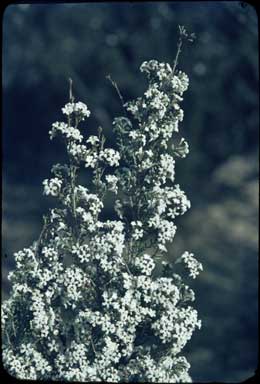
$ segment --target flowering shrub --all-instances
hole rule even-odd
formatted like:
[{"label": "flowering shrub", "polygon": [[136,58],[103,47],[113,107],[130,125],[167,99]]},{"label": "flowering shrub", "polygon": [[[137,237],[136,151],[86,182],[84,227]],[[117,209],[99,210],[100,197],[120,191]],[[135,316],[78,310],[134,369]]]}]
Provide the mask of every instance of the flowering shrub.
[{"label": "flowering shrub", "polygon": [[[44,219],[44,226],[39,238],[31,247],[15,253],[16,269],[8,274],[12,284],[11,296],[2,306],[3,346],[3,361],[6,368],[11,374],[19,378],[76,381],[111,381],[186,382],[191,380],[188,373],[190,366],[185,357],[180,354],[196,327],[200,328],[201,324],[197,317],[197,311],[191,305],[195,298],[194,294],[177,271],[181,262],[187,269],[190,276],[195,278],[203,266],[187,251],[175,262],[164,261],[168,243],[172,241],[176,232],[175,218],[190,209],[190,202],[175,180],[175,159],[185,157],[190,150],[184,138],[173,144],[172,136],[179,131],[179,122],[183,120],[183,111],[180,106],[183,94],[187,90],[189,82],[187,75],[166,64],[152,60],[142,64],[140,70],[148,78],[148,87],[143,96],[124,104],[125,116],[114,118],[113,125],[118,150],[106,147],[102,129],[98,129],[98,134],[85,138],[78,125],[91,115],[88,106],[75,100],[70,91],[70,100],[62,110],[67,122],[55,122],[49,133],[51,139],[58,137],[63,139],[68,157],[68,164],[57,164],[52,167],[52,177],[43,181],[44,193],[57,199],[57,208],[51,209]],[[104,220],[100,219],[107,193],[114,194],[116,220]],[[83,167],[93,169],[92,188],[80,185],[78,181],[79,170]]]}]

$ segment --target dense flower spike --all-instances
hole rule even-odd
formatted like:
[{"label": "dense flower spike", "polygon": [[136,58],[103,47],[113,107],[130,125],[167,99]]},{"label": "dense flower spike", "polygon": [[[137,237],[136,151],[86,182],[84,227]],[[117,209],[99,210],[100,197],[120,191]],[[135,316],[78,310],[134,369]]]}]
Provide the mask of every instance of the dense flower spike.
[{"label": "dense flower spike", "polygon": [[[88,106],[71,98],[62,110],[68,121],[53,123],[49,138],[59,136],[64,140],[69,164],[56,164],[52,169],[53,178],[44,180],[44,193],[57,199],[58,207],[50,210],[46,218],[40,239],[29,248],[15,253],[16,269],[8,275],[12,285],[11,297],[2,304],[3,348],[3,362],[10,374],[22,379],[81,381],[140,382],[186,382],[191,381],[188,371],[190,366],[185,357],[180,354],[196,328],[200,328],[201,324],[196,311],[190,304],[196,297],[178,273],[179,261],[183,261],[193,279],[202,271],[202,266],[191,253],[185,252],[175,263],[163,261],[168,245],[174,238],[177,228],[175,220],[190,208],[190,202],[175,180],[175,161],[186,156],[190,150],[184,138],[175,142],[174,134],[179,131],[179,123],[183,118],[183,111],[180,106],[183,94],[187,90],[189,82],[187,75],[180,71],[174,71],[169,64],[152,60],[142,64],[140,70],[148,77],[148,87],[143,96],[125,104],[126,116],[117,118],[112,122],[117,139],[118,149],[104,147],[105,140],[101,130],[85,139],[79,128],[79,123],[90,115]],[[105,199],[109,191],[115,195],[115,220],[104,220]],[[79,184],[77,177],[80,166],[91,168],[93,175],[92,186],[87,187]]]}]

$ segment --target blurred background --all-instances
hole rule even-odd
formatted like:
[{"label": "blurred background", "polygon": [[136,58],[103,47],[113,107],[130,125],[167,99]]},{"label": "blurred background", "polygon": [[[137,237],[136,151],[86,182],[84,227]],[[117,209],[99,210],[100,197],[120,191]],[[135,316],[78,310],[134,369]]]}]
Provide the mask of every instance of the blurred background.
[{"label": "blurred background", "polygon": [[75,98],[88,104],[92,114],[87,123],[87,133],[94,134],[99,124],[103,127],[109,143],[113,145],[111,125],[113,117],[122,114],[120,100],[106,77],[109,73],[117,83],[125,100],[139,96],[145,91],[146,82],[138,67],[145,60],[154,59],[172,63],[176,52],[178,23],[197,35],[196,43],[184,47],[178,67],[190,76],[190,88],[184,95],[183,105],[185,116],[180,131],[190,144],[190,155],[177,163],[176,180],[186,192],[192,203],[192,209],[177,222],[178,230],[168,256],[175,257],[186,250],[193,252],[204,265],[204,271],[199,279],[191,284],[197,295],[197,305],[203,325],[184,349],[191,364],[191,374],[194,381],[211,381],[232,382],[245,380],[254,374],[257,364],[258,330],[257,326],[258,278],[258,141],[259,112],[258,53],[258,29],[256,12],[249,4],[238,2],[163,2],[60,4],[10,5],[5,11],[3,21],[3,101],[2,256],[2,297],[6,298],[10,289],[7,279],[7,272],[14,267],[13,252],[28,246],[38,238],[42,223],[42,214],[53,204],[52,200],[42,195],[42,180],[49,177],[50,165],[63,160],[62,146],[56,141],[50,143],[48,133],[52,123],[62,118],[60,109],[68,100],[68,77],[73,78]]}]

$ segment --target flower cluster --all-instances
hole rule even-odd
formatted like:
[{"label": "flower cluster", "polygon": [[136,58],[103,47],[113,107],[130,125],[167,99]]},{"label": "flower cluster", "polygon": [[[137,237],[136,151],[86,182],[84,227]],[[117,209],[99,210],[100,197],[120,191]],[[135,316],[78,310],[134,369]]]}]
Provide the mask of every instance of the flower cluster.
[{"label": "flower cluster", "polygon": [[108,190],[113,191],[111,192],[117,193],[118,188],[117,186],[118,178],[114,175],[106,175],[106,180],[108,184],[107,183],[108,189]]},{"label": "flower cluster", "polygon": [[172,182],[174,181],[175,171],[175,161],[173,157],[168,154],[161,154],[160,157],[159,171],[161,178],[162,185],[163,184],[165,184],[167,178],[171,180]]},{"label": "flower cluster", "polygon": [[67,103],[62,109],[63,114],[64,114],[68,116],[72,115],[74,113],[80,116],[82,116],[81,117],[83,121],[85,116],[88,117],[90,116],[90,112],[88,109],[87,105],[81,102],[74,103],[70,102],[71,103]]},{"label": "flower cluster", "polygon": [[52,139],[59,133],[65,138],[68,140],[72,140],[76,142],[81,142],[83,138],[83,137],[80,132],[79,129],[73,127],[63,122],[56,122],[52,124],[52,128],[49,132],[50,138]]},{"label": "flower cluster", "polygon": [[132,220],[131,225],[133,229],[132,238],[135,240],[141,239],[143,236],[144,232],[142,226],[143,226],[141,221],[137,220],[139,221],[133,221]]},{"label": "flower cluster", "polygon": [[193,253],[190,253],[186,251],[181,257],[181,258],[187,267],[189,271],[189,275],[194,279],[195,279],[203,269],[203,267],[201,263],[194,257]]},{"label": "flower cluster", "polygon": [[50,180],[46,179],[43,181],[44,189],[44,194],[54,196],[58,196],[61,190],[62,182],[62,180],[56,177],[51,179]]},{"label": "flower cluster", "polygon": [[183,100],[182,95],[188,88],[189,84],[189,80],[186,74],[180,71],[176,74],[168,63],[160,63],[155,60],[151,60],[151,61],[143,63],[140,68],[141,72],[145,73],[149,80],[149,87],[142,98],[126,103],[127,110],[137,119],[142,130],[147,133],[149,142],[152,142],[161,137],[161,145],[165,147],[166,145],[167,139],[171,138],[173,132],[178,132],[178,125],[183,119],[184,114],[179,104]]},{"label": "flower cluster", "polygon": [[118,152],[111,148],[107,148],[100,152],[99,158],[105,162],[109,164],[107,165],[113,166],[117,166],[119,165],[120,155]]},{"label": "flower cluster", "polygon": [[139,258],[136,258],[135,265],[140,271],[142,274],[147,275],[151,275],[152,272],[155,266],[154,260],[152,259],[150,255],[146,254]]},{"label": "flower cluster", "polygon": [[[61,109],[68,121],[53,123],[49,138],[62,137],[67,152],[68,164],[52,166],[53,178],[43,180],[44,194],[56,198],[59,204],[45,216],[43,229],[39,238],[32,246],[15,254],[16,269],[8,275],[12,285],[11,297],[2,304],[3,350],[3,362],[8,371],[19,378],[61,381],[158,382],[190,382],[189,364],[181,352],[195,330],[201,326],[196,310],[189,304],[195,300],[194,293],[176,272],[174,262],[162,262],[162,257],[176,233],[176,219],[190,208],[190,203],[185,194],[175,182],[175,161],[186,156],[189,150],[187,142],[182,138],[179,144],[173,144],[172,138],[184,116],[180,105],[183,93],[188,89],[188,77],[181,71],[176,72],[170,65],[152,60],[142,64],[140,70],[148,77],[148,87],[143,96],[125,104],[126,112],[134,118],[117,117],[113,123],[118,149],[104,147],[105,140],[101,130],[85,139],[78,126],[90,113],[86,105],[72,99]],[[185,252],[181,257],[193,278],[202,270],[202,266],[191,253]],[[82,165],[92,171],[92,179],[88,186],[79,184],[79,171]],[[113,219],[106,219],[106,199],[111,198],[110,192],[116,194]]]}]

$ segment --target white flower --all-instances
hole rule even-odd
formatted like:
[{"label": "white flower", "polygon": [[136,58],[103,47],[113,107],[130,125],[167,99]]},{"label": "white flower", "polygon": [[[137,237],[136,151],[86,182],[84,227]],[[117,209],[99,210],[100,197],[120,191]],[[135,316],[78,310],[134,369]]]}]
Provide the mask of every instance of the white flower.
[{"label": "white flower", "polygon": [[161,176],[163,184],[164,183],[166,182],[166,178],[168,178],[172,181],[174,181],[175,173],[175,161],[171,155],[167,154],[161,154],[160,157],[160,165],[159,172]]},{"label": "white flower", "polygon": [[161,250],[166,251],[165,244],[167,242],[168,242],[172,241],[175,235],[177,227],[171,222],[163,219],[162,221],[161,219],[159,226],[158,241],[158,245]]},{"label": "white flower", "polygon": [[68,147],[67,145],[68,153],[70,154],[74,157],[80,160],[84,159],[84,157],[86,153],[87,150],[85,145],[76,144],[75,142],[69,142]]},{"label": "white flower", "polygon": [[100,140],[99,140],[98,136],[91,135],[91,137],[90,135],[86,142],[92,144],[90,145],[94,145],[93,146],[98,144]]},{"label": "white flower", "polygon": [[180,81],[180,85],[179,86],[180,92],[181,94],[188,89],[189,83],[189,79],[188,77],[184,72],[180,71],[178,73],[178,77]]},{"label": "white flower", "polygon": [[52,247],[48,247],[44,246],[42,250],[42,254],[49,260],[53,261],[57,261],[58,259],[58,255],[57,251],[53,248]]},{"label": "white flower", "polygon": [[117,185],[118,181],[118,177],[117,177],[114,175],[106,175],[106,177],[105,177],[108,184],[108,189],[113,192],[116,193],[117,193],[118,189]]},{"label": "white flower", "polygon": [[72,247],[72,254],[76,255],[79,259],[81,263],[85,262],[89,262],[91,257],[89,246],[85,244],[81,245],[77,244]]},{"label": "white flower", "polygon": [[98,160],[98,156],[97,153],[90,150],[87,150],[84,155],[84,160],[86,169],[88,167],[94,168],[96,165]]},{"label": "white flower", "polygon": [[203,269],[203,267],[201,263],[196,260],[198,259],[195,258],[193,253],[190,253],[186,251],[181,257],[181,258],[189,270],[190,273],[188,274],[194,279],[195,279]]},{"label": "white flower", "polygon": [[141,273],[146,274],[144,275],[150,276],[155,266],[155,264],[153,260],[150,255],[146,254],[144,254],[140,257],[137,257],[135,261],[135,265],[139,270],[140,268]]},{"label": "white flower", "polygon": [[56,122],[52,124],[52,128],[49,133],[51,139],[56,136],[58,132],[59,132],[68,139],[73,139],[73,140],[81,142],[83,138],[83,137],[78,129],[71,126],[63,122]]},{"label": "white flower", "polygon": [[118,152],[111,148],[106,148],[100,152],[99,159],[104,161],[108,163],[108,165],[113,166],[118,166],[119,164],[120,156],[119,152]]},{"label": "white flower", "polygon": [[62,180],[57,178],[53,178],[49,180],[47,179],[46,178],[43,182],[44,188],[44,194],[53,196],[55,197],[59,195],[61,190],[62,182]]},{"label": "white flower", "polygon": [[78,129],[72,127],[68,127],[68,128],[65,133],[66,133],[66,137],[69,139],[72,138],[73,140],[81,142],[83,138],[83,137]]},{"label": "white flower", "polygon": [[173,149],[175,154],[180,157],[185,158],[189,152],[189,146],[187,142],[184,138],[181,138],[181,139],[178,145],[176,146],[173,145],[172,148]]},{"label": "white flower", "polygon": [[137,240],[142,238],[144,233],[142,226],[142,222],[140,221],[133,221],[132,220],[131,225],[133,229],[132,236],[134,240]]},{"label": "white flower", "polygon": [[127,103],[126,108],[126,109],[134,115],[137,115],[138,113],[138,106],[136,104],[132,103]]},{"label": "white flower", "polygon": [[76,102],[78,103],[67,103],[62,109],[63,114],[70,116],[73,112],[76,112],[82,115],[82,116],[84,120],[84,116],[89,117],[90,113],[90,112],[87,107],[87,105],[81,102]]},{"label": "white flower", "polygon": [[90,115],[90,111],[88,109],[87,105],[81,102],[77,102],[74,106],[74,110],[84,116],[89,117]]},{"label": "white flower", "polygon": [[153,165],[153,161],[149,158],[145,158],[147,159],[144,159],[140,165],[140,169],[142,170],[146,170],[152,167]]},{"label": "white flower", "polygon": [[129,132],[129,137],[133,139],[137,139],[139,136],[139,134],[137,130],[134,130]]},{"label": "white flower", "polygon": [[74,104],[72,103],[67,103],[62,109],[63,114],[68,115],[68,116],[73,113],[74,109]]}]

